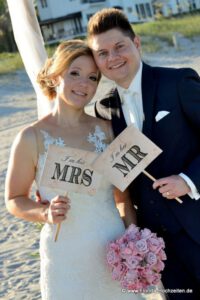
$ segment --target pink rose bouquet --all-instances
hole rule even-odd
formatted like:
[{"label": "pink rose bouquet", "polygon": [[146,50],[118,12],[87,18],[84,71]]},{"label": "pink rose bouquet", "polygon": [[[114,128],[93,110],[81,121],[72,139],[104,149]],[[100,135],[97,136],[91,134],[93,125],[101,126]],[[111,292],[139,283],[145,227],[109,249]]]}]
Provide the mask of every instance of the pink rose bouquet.
[{"label": "pink rose bouquet", "polygon": [[164,265],[163,260],[166,260],[166,255],[163,249],[164,249],[165,245],[163,239],[158,237],[148,229],[140,229],[135,225],[131,224],[126,230],[124,234],[121,237],[114,241],[109,243],[107,250],[107,261],[112,273],[112,279],[120,281],[121,287],[130,290],[142,290],[146,289],[151,286],[158,284],[161,278],[160,272],[164,269]]}]

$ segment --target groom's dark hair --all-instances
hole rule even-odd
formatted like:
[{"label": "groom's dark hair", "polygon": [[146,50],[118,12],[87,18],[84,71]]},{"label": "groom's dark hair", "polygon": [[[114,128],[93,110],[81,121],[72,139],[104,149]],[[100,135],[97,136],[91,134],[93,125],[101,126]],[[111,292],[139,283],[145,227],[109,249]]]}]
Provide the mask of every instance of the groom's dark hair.
[{"label": "groom's dark hair", "polygon": [[133,40],[135,37],[135,33],[131,25],[126,16],[121,10],[114,8],[105,8],[94,14],[89,20],[87,28],[88,36],[88,42],[92,36],[100,34],[112,29],[117,29],[121,31],[124,35],[128,36]]}]

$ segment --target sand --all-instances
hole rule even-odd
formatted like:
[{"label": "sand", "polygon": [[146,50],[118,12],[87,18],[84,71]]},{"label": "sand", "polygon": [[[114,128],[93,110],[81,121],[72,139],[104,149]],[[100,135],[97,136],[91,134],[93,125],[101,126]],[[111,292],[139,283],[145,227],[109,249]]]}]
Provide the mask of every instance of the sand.
[{"label": "sand", "polygon": [[[5,300],[17,300],[28,299],[33,300],[40,299],[39,282],[39,259],[38,255],[39,239],[39,230],[36,225],[15,218],[6,212],[4,201],[4,183],[10,149],[14,137],[21,128],[28,125],[37,118],[35,94],[28,79],[24,70],[7,75],[1,75],[0,78],[0,139],[0,153],[1,157],[0,172],[0,233],[0,299]],[[153,65],[160,65],[170,67],[193,67],[200,75],[200,59],[199,55],[200,43],[200,38],[196,38],[192,42],[180,37],[179,50],[165,45],[163,49],[158,53],[144,55],[144,60]],[[113,83],[103,78],[95,99],[99,98],[110,88]],[[91,113],[91,104],[88,109]]]}]

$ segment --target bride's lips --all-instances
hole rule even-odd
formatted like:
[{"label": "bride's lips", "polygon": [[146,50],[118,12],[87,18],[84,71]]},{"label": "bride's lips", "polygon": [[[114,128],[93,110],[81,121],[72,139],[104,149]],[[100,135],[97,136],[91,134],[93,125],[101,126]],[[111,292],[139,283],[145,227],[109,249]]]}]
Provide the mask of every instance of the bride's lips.
[{"label": "bride's lips", "polygon": [[87,96],[87,93],[79,91],[72,90],[73,93],[78,96],[83,96],[83,97]]}]

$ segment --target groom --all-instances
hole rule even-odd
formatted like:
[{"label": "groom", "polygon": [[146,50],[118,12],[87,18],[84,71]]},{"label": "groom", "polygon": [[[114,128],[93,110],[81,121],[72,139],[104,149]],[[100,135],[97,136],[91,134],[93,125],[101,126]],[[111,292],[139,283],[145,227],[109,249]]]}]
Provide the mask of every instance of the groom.
[{"label": "groom", "polygon": [[[133,201],[138,207],[138,225],[147,227],[164,237],[166,244],[167,261],[162,280],[166,290],[170,289],[168,295],[170,299],[191,299],[195,300],[200,298],[200,199],[200,158],[200,79],[196,72],[191,69],[179,69],[152,67],[142,62],[140,54],[140,39],[135,34],[125,15],[117,9],[105,9],[96,13],[90,20],[88,26],[88,41],[99,69],[106,77],[114,81],[117,86],[115,90],[110,92],[109,96],[95,104],[96,116],[112,120],[113,130],[116,136],[128,125],[132,123],[164,151],[147,169],[152,175],[158,179],[152,186],[152,182],[142,174],[130,185]],[[180,196],[184,204],[179,204],[174,198]]]}]

